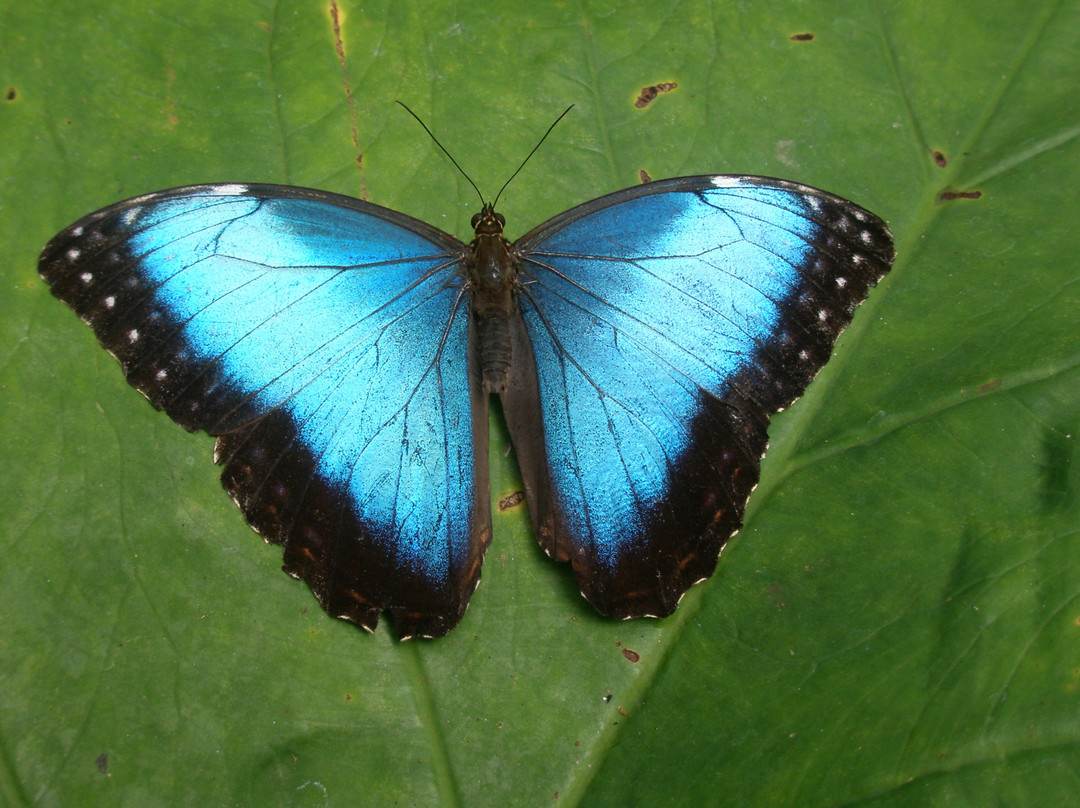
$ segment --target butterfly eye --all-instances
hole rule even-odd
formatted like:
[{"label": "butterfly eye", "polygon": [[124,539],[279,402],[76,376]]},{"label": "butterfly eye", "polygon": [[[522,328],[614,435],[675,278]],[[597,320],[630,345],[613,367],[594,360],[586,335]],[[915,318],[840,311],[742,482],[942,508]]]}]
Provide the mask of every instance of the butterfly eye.
[{"label": "butterfly eye", "polygon": [[499,213],[494,213],[494,216],[501,228],[505,225],[505,219],[503,215]]},{"label": "butterfly eye", "polygon": [[478,212],[472,217],[470,226],[475,229],[479,223],[483,215],[483,212]]}]

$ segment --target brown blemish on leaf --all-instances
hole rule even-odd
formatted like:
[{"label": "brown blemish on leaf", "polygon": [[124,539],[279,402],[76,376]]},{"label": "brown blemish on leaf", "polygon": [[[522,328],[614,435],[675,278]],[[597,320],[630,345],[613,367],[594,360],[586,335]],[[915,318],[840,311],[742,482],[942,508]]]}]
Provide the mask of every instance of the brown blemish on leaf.
[{"label": "brown blemish on leaf", "polygon": [[945,154],[939,150],[934,150],[932,153],[933,159],[935,163],[939,168],[945,168],[948,164],[948,160]]},{"label": "brown blemish on leaf", "polygon": [[4,96],[6,101],[14,101],[17,97],[17,93],[15,87],[9,87],[6,91]]},{"label": "brown blemish on leaf", "polygon": [[940,194],[940,199],[943,201],[950,201],[958,199],[969,199],[973,200],[981,198],[983,192],[976,190],[972,191],[946,191]]},{"label": "brown blemish on leaf", "polygon": [[368,197],[363,166],[363,155],[360,148],[355,100],[351,91],[351,83],[349,77],[346,56],[341,31],[341,15],[337,0],[331,0],[329,9],[333,27],[334,41],[335,50],[342,69],[344,91],[350,115],[350,127],[355,156],[355,160],[360,176],[360,198],[366,201]]},{"label": "brown blemish on leaf", "polygon": [[1002,378],[996,378],[981,385],[977,388],[977,392],[982,393],[990,392],[1000,386],[1002,382]]},{"label": "brown blemish on leaf", "polygon": [[664,82],[648,86],[642,88],[638,97],[634,103],[635,108],[646,108],[659,94],[670,92],[678,87],[677,82]]},{"label": "brown blemish on leaf", "polygon": [[651,177],[645,169],[641,169],[639,172],[639,179],[642,184],[647,183],[652,181]]},{"label": "brown blemish on leaf", "polygon": [[500,499],[497,506],[499,511],[505,511],[514,508],[524,501],[525,496],[523,491],[516,491]]},{"label": "brown blemish on leaf", "polygon": [[622,654],[626,659],[632,663],[637,663],[640,659],[640,655],[636,652],[628,648],[622,648]]},{"label": "brown blemish on leaf", "polygon": [[167,78],[165,90],[165,99],[166,107],[165,114],[171,128],[175,128],[179,123],[179,118],[176,112],[176,103],[173,94],[173,87],[176,77],[175,71],[170,68],[167,71]]},{"label": "brown blemish on leaf", "polygon": [[99,771],[103,774],[108,775],[108,757],[107,753],[103,753],[96,758],[96,765]]},{"label": "brown blemish on leaf", "polygon": [[797,42],[805,42],[812,41],[816,36],[811,32],[801,32],[789,36],[789,40]]},{"label": "brown blemish on leaf", "polygon": [[780,583],[774,583],[767,588],[767,596],[774,604],[778,611],[784,610],[786,607],[785,589]]}]

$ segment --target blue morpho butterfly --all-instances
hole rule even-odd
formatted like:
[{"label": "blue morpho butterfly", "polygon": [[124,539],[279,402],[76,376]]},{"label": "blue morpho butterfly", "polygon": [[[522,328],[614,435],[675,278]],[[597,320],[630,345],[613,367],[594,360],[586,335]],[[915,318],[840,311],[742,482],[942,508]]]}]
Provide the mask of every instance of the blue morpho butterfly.
[{"label": "blue morpho butterfly", "polygon": [[669,615],[689,587],[712,574],[723,543],[738,530],[766,448],[769,417],[794,401],[828,359],[836,338],[895,257],[890,231],[879,218],[845,199],[797,183],[761,177],[716,175],[654,181],[619,191],[565,211],[512,243],[503,237],[504,218],[482,199],[470,244],[396,211],[324,191],[265,184],[194,185],[135,197],[88,215],[57,235],[43,250],[39,270],[55,296],[73,308],[119,361],[129,382],[182,426],[214,435],[224,486],[262,537],[284,547],[284,570],[307,581],[327,612],[373,630],[382,611],[390,611],[399,637],[442,636],[458,623],[478,582],[491,531],[488,471],[488,395],[498,393],[519,462],[536,537],[549,557],[571,563],[579,589],[600,613],[615,618]]}]

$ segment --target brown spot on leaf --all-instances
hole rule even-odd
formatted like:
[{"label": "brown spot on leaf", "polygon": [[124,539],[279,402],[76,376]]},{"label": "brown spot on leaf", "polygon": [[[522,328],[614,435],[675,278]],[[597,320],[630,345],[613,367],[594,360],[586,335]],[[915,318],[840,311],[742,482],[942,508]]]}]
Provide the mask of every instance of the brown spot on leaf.
[{"label": "brown spot on leaf", "polygon": [[812,41],[816,36],[811,32],[802,32],[800,33],[793,34],[788,38],[792,41],[799,42],[805,42]]},{"label": "brown spot on leaf", "polygon": [[934,150],[932,153],[933,160],[938,167],[943,168],[948,165],[948,160],[945,154],[939,150]]},{"label": "brown spot on leaf", "polygon": [[514,508],[523,502],[525,498],[525,495],[523,491],[516,491],[500,499],[497,506],[499,511],[505,511]]},{"label": "brown spot on leaf", "polygon": [[950,201],[958,199],[969,199],[973,200],[981,198],[982,194],[981,191],[976,190],[974,191],[949,191],[943,192],[940,196],[941,201]]},{"label": "brown spot on leaf", "polygon": [[641,169],[639,172],[639,179],[642,184],[647,183],[652,181],[651,177],[645,169]]},{"label": "brown spot on leaf", "polygon": [[640,655],[636,652],[628,648],[622,648],[622,655],[629,661],[633,663],[637,663],[640,659]]},{"label": "brown spot on leaf", "polygon": [[978,393],[990,392],[1000,386],[1002,382],[1002,378],[997,378],[984,383],[977,388]]},{"label": "brown spot on leaf", "polygon": [[175,128],[179,123],[179,118],[176,113],[177,105],[173,92],[173,88],[176,77],[175,71],[170,68],[166,70],[166,80],[164,92],[164,99],[165,107],[163,112],[170,128]]},{"label": "brown spot on leaf", "polygon": [[6,101],[12,101],[16,100],[17,96],[17,90],[13,87],[9,87],[6,91],[4,96]]},{"label": "brown spot on leaf", "polygon": [[774,583],[767,588],[767,596],[774,604],[778,610],[782,610],[786,608],[785,588],[779,583]]},{"label": "brown spot on leaf", "polygon": [[108,774],[108,757],[107,753],[103,753],[97,757],[96,764],[99,771],[103,774]]},{"label": "brown spot on leaf", "polygon": [[351,85],[342,33],[342,17],[337,0],[331,0],[329,9],[332,25],[335,52],[341,67],[343,79],[343,90],[349,114],[352,139],[355,155],[354,159],[360,175],[360,198],[366,201],[368,197],[363,162],[363,154],[360,148],[356,102],[351,90]]},{"label": "brown spot on leaf", "polygon": [[646,108],[658,95],[672,91],[678,87],[677,82],[664,82],[648,86],[642,88],[638,97],[634,103],[635,108]]}]

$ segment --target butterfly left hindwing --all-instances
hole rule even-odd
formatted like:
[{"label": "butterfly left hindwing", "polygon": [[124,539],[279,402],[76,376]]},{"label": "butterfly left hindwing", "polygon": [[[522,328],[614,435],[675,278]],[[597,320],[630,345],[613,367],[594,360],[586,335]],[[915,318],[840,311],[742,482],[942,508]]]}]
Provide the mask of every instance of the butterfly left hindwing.
[{"label": "butterfly left hindwing", "polygon": [[59,234],[44,250],[39,269],[55,295],[73,308],[94,330],[103,346],[118,358],[129,381],[183,426],[219,436],[214,458],[223,465],[223,482],[252,525],[269,541],[284,545],[285,570],[307,581],[328,611],[373,630],[381,611],[392,611],[399,636],[442,636],[457,624],[478,581],[483,553],[491,537],[487,473],[487,399],[477,382],[472,331],[460,267],[466,246],[430,226],[377,206],[325,193],[281,186],[218,186],[185,187],[128,200],[90,215]]}]

